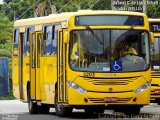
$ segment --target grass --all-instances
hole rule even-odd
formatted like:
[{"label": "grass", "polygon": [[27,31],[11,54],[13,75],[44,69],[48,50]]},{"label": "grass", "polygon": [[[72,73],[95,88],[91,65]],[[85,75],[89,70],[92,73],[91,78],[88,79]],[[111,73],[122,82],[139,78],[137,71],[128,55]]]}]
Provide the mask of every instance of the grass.
[{"label": "grass", "polygon": [[0,100],[14,100],[16,98],[12,95],[7,95],[9,96],[0,96]]}]

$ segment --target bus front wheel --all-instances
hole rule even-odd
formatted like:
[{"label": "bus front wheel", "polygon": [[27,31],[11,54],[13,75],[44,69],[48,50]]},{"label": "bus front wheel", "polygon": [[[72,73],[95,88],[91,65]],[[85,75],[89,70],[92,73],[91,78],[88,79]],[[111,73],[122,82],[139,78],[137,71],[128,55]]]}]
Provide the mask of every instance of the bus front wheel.
[{"label": "bus front wheel", "polygon": [[56,89],[55,94],[55,98],[54,103],[55,101],[54,105],[55,103],[55,110],[57,115],[61,117],[67,116],[71,114],[73,109],[72,107],[66,107],[62,105],[61,106],[58,102],[58,92]]}]

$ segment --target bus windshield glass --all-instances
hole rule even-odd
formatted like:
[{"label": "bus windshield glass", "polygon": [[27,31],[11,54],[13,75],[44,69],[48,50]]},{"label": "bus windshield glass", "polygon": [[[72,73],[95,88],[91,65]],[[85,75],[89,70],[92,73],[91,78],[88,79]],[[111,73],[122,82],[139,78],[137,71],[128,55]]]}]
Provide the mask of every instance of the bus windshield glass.
[{"label": "bus windshield glass", "polygon": [[71,32],[71,36],[69,54],[69,60],[70,68],[73,70],[78,71],[82,71],[103,72],[115,72],[134,71],[143,71],[149,69],[150,60],[149,55],[149,40],[148,33],[147,31],[139,30],[135,30],[107,29],[92,30],[89,26],[86,30],[76,30]]},{"label": "bus windshield glass", "polygon": [[156,70],[160,70],[160,37],[156,37],[154,40],[154,44],[151,44],[151,55],[152,69]]}]

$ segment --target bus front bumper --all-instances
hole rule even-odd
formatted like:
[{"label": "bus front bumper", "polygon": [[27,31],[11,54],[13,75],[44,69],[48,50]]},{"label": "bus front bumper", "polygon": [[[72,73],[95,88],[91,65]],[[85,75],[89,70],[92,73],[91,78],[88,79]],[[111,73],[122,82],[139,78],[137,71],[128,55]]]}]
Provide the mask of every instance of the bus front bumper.
[{"label": "bus front bumper", "polygon": [[110,104],[117,105],[115,104],[132,105],[136,104],[141,105],[148,105],[150,102],[150,87],[149,87],[141,93],[137,94],[134,92],[125,92],[119,93],[121,92],[115,93],[93,92],[88,92],[84,94],[81,93],[70,87],[68,87],[68,104],[71,105],[105,105]]}]

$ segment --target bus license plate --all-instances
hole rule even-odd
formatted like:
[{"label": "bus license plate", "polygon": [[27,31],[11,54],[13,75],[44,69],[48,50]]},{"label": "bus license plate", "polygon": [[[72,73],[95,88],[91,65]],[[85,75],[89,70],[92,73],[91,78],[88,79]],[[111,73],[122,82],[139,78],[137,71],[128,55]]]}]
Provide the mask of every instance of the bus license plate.
[{"label": "bus license plate", "polygon": [[104,102],[108,103],[112,103],[117,102],[117,98],[115,97],[105,97],[104,100]]},{"label": "bus license plate", "polygon": [[160,94],[160,89],[159,91],[158,89],[153,92],[156,94]]}]

